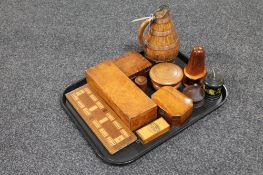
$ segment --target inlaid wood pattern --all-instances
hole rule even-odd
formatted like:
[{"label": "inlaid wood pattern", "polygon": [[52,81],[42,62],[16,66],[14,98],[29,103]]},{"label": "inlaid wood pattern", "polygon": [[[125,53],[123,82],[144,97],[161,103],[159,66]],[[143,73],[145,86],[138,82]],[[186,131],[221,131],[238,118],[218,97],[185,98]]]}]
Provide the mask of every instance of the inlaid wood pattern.
[{"label": "inlaid wood pattern", "polygon": [[78,88],[66,94],[66,97],[82,118],[109,152],[111,154],[113,154],[125,147],[134,142],[137,138],[133,132],[126,126],[112,109],[105,103],[103,99],[98,96],[87,84],[83,86]]}]

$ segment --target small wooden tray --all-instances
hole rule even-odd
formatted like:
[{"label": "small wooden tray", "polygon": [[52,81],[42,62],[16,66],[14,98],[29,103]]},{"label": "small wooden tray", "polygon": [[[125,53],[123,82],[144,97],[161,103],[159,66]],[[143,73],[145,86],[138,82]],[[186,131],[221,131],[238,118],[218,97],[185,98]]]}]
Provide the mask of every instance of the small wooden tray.
[{"label": "small wooden tray", "polygon": [[[96,136],[86,124],[84,121],[69,102],[66,98],[65,94],[87,83],[85,78],[76,82],[66,88],[62,95],[60,100],[63,108],[68,115],[91,146],[97,155],[106,163],[114,165],[123,165],[128,164],[134,161],[155,148],[179,133],[210,113],[222,105],[226,100],[228,95],[228,91],[224,85],[223,87],[221,96],[206,96],[205,99],[204,104],[202,107],[194,109],[191,118],[185,124],[180,127],[171,127],[170,131],[151,142],[144,145],[139,139],[135,142],[124,148],[118,152],[112,155],[108,152]],[[188,62],[188,58],[182,54],[180,52],[178,56],[175,61],[176,64],[183,68]],[[150,96],[154,91],[150,85],[147,90],[147,95]]]}]

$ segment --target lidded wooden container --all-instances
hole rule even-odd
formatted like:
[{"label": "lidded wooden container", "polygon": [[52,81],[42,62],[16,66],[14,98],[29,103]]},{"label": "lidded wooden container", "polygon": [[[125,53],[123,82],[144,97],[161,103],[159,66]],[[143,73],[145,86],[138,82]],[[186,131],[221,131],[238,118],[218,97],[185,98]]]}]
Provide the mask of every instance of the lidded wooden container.
[{"label": "lidded wooden container", "polygon": [[158,112],[159,116],[164,117],[169,124],[173,126],[180,126],[186,122],[192,114],[193,106],[193,101],[188,97],[179,91],[174,88],[170,86],[164,86],[154,93],[153,93],[151,97],[153,101],[157,104],[159,108]]},{"label": "lidded wooden container", "polygon": [[180,87],[182,79],[183,79],[183,73],[182,69],[178,66],[172,63],[161,63],[157,64],[151,68],[149,75],[151,79],[154,89],[158,90],[159,89],[163,86],[172,86],[178,89]]},{"label": "lidded wooden container", "polygon": [[[170,15],[170,10],[168,6],[164,5],[163,5],[159,7],[159,8],[154,14],[153,19],[148,19],[141,23],[141,24],[138,30],[138,39],[145,52],[145,56],[150,60],[157,63],[158,62],[170,62],[174,61],[174,60],[178,54],[180,46],[180,41],[174,25]],[[143,35],[145,28],[149,25],[150,25],[147,33],[144,37]]]}]

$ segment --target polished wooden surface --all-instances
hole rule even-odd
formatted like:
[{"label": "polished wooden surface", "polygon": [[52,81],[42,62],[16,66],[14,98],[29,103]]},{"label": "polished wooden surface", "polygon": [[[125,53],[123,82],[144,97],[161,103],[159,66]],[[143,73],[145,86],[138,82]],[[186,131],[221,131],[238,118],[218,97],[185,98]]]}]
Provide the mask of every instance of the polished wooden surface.
[{"label": "polished wooden surface", "polygon": [[146,92],[147,91],[147,87],[148,83],[147,77],[143,76],[137,76],[134,81],[139,88],[143,91]]},{"label": "polished wooden surface", "polygon": [[188,97],[191,98],[194,103],[201,101],[205,98],[205,93],[203,89],[200,85],[196,84],[188,86],[183,89],[183,93]]},{"label": "polished wooden surface", "polygon": [[179,91],[174,88],[170,86],[164,86],[154,93],[151,97],[152,99],[158,106],[161,109],[165,112],[165,114],[161,113],[158,114],[160,115],[166,119],[171,125],[175,126],[179,126],[186,122],[189,117],[191,116],[193,107],[193,103],[192,100]]},{"label": "polished wooden surface", "polygon": [[157,114],[157,107],[155,103],[141,90],[114,64],[110,61],[106,61],[102,63],[90,68],[86,70],[86,78],[92,88],[96,90],[98,93],[120,117],[131,130],[135,130],[149,122],[155,119]]},{"label": "polished wooden surface", "polygon": [[126,126],[112,109],[108,106],[104,100],[91,89],[88,85],[84,85],[66,94],[66,97],[85,122],[104,146],[108,150],[111,155],[117,152],[128,145],[134,142],[137,138],[133,132]]},{"label": "polished wooden surface", "polygon": [[[149,59],[155,62],[169,62],[175,59],[179,51],[180,45],[180,41],[174,25],[172,20],[170,16],[170,11],[168,7],[161,6],[154,14],[154,19],[148,19],[142,22],[138,30],[138,38],[139,42],[143,48],[145,53],[145,56]],[[144,37],[144,32],[146,28],[149,24],[150,25],[149,30]]]},{"label": "polished wooden surface", "polygon": [[168,85],[172,85],[176,84],[182,80],[183,76],[183,72],[181,68],[179,66],[172,63],[159,63],[161,64],[157,64],[151,68],[150,73],[150,77],[153,81],[159,83],[157,84]]},{"label": "polished wooden surface", "polygon": [[139,75],[143,75],[148,74],[149,71],[152,65],[150,62],[139,53],[135,51],[130,51],[126,53],[121,55],[116,58],[113,59],[113,63],[125,74],[130,78],[133,79],[137,76]]},{"label": "polished wooden surface", "polygon": [[178,87],[181,83],[183,77],[183,73],[182,69],[178,66],[172,63],[161,63],[154,65],[151,69],[149,74],[152,81],[153,85],[155,89],[158,89],[163,86],[176,86],[178,89]]},{"label": "polished wooden surface", "polygon": [[136,132],[141,139],[144,144],[146,144],[162,135],[170,130],[170,125],[161,117],[151,123],[136,131]]},{"label": "polished wooden surface", "polygon": [[187,65],[185,66],[184,71],[185,76],[189,78],[190,79],[194,80],[203,79],[205,76],[207,72],[205,64],[205,51],[203,47],[201,46],[196,46],[192,48],[191,54]]}]

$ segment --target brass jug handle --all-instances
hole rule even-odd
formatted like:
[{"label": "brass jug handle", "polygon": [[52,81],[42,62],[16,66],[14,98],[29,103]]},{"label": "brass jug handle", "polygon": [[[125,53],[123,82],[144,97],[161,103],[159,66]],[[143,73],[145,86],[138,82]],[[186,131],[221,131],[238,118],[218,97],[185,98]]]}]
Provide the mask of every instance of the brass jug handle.
[{"label": "brass jug handle", "polygon": [[152,19],[146,19],[146,20],[142,22],[138,30],[138,38],[140,45],[144,48],[146,48],[146,44],[143,37],[144,32],[145,28],[149,25]]}]

